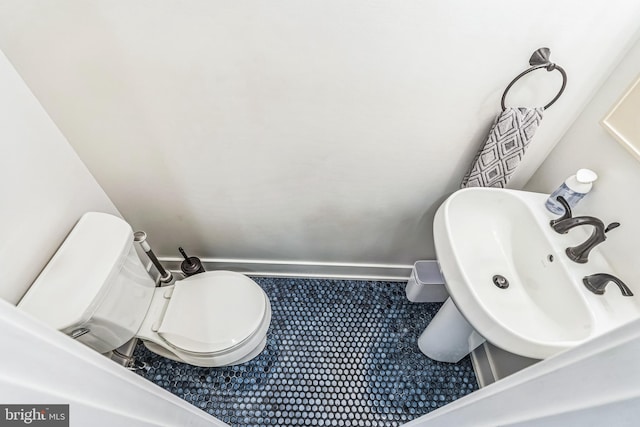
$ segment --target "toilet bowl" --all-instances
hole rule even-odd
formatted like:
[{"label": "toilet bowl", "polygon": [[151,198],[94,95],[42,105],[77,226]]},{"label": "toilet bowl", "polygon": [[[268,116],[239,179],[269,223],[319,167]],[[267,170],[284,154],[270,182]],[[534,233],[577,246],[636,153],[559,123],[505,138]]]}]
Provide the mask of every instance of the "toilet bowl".
[{"label": "toilet bowl", "polygon": [[198,366],[209,367],[233,365],[243,363],[258,355],[265,348],[267,331],[271,320],[271,309],[269,299],[259,285],[245,275],[229,271],[214,271],[197,274],[163,287],[157,287],[140,260],[133,245],[133,233],[130,226],[122,219],[109,214],[89,212],[81,218],[42,272],[18,304],[18,308],[25,311],[101,353],[106,353],[119,347],[134,337],[140,338],[148,349],[164,357]]}]

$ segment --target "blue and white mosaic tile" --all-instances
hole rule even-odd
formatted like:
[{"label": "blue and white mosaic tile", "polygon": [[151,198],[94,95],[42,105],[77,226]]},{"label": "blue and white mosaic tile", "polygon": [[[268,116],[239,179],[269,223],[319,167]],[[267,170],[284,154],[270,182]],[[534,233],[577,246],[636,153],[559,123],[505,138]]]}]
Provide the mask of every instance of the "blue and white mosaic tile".
[{"label": "blue and white mosaic tile", "polygon": [[351,281],[313,279],[254,278],[270,297],[273,313],[265,350],[253,360],[242,365],[223,368],[200,368],[172,361],[153,354],[141,345],[136,348],[136,356],[150,365],[151,369],[141,375],[196,406],[233,426],[398,426],[457,399],[477,389],[477,382],[468,356],[457,364],[435,362],[422,354],[417,347],[417,339],[442,304],[412,304],[405,298],[404,283]]}]

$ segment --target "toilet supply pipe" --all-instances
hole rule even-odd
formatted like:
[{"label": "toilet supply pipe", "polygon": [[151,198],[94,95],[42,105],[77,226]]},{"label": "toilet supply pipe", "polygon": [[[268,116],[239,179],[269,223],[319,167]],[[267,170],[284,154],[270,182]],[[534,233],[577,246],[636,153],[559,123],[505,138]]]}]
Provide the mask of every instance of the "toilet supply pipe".
[{"label": "toilet supply pipe", "polygon": [[167,284],[171,283],[174,279],[172,273],[164,268],[155,255],[146,239],[147,239],[147,234],[143,231],[136,231],[134,234],[134,241],[140,244],[140,246],[147,255],[160,274],[160,279],[159,279],[162,284]]}]

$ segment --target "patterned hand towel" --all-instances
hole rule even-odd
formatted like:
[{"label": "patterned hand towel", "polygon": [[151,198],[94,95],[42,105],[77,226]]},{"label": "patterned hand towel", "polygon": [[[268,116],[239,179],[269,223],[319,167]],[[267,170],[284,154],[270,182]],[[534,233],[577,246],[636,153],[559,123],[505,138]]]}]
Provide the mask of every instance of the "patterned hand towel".
[{"label": "patterned hand towel", "polygon": [[543,108],[518,108],[508,107],[498,115],[490,131],[487,139],[475,158],[470,169],[465,176],[460,187],[493,187],[504,188],[513,172],[520,162],[542,119]]}]

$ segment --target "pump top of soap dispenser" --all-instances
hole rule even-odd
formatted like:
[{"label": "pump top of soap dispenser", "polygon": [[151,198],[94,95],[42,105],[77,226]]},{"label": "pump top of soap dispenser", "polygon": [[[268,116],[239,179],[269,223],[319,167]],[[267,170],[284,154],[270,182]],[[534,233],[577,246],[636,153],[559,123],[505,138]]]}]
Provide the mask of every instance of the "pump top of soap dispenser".
[{"label": "pump top of soap dispenser", "polygon": [[568,178],[565,183],[573,192],[584,194],[588,193],[591,189],[593,184],[592,183],[597,180],[598,176],[595,172],[589,169],[579,169],[576,174]]}]

